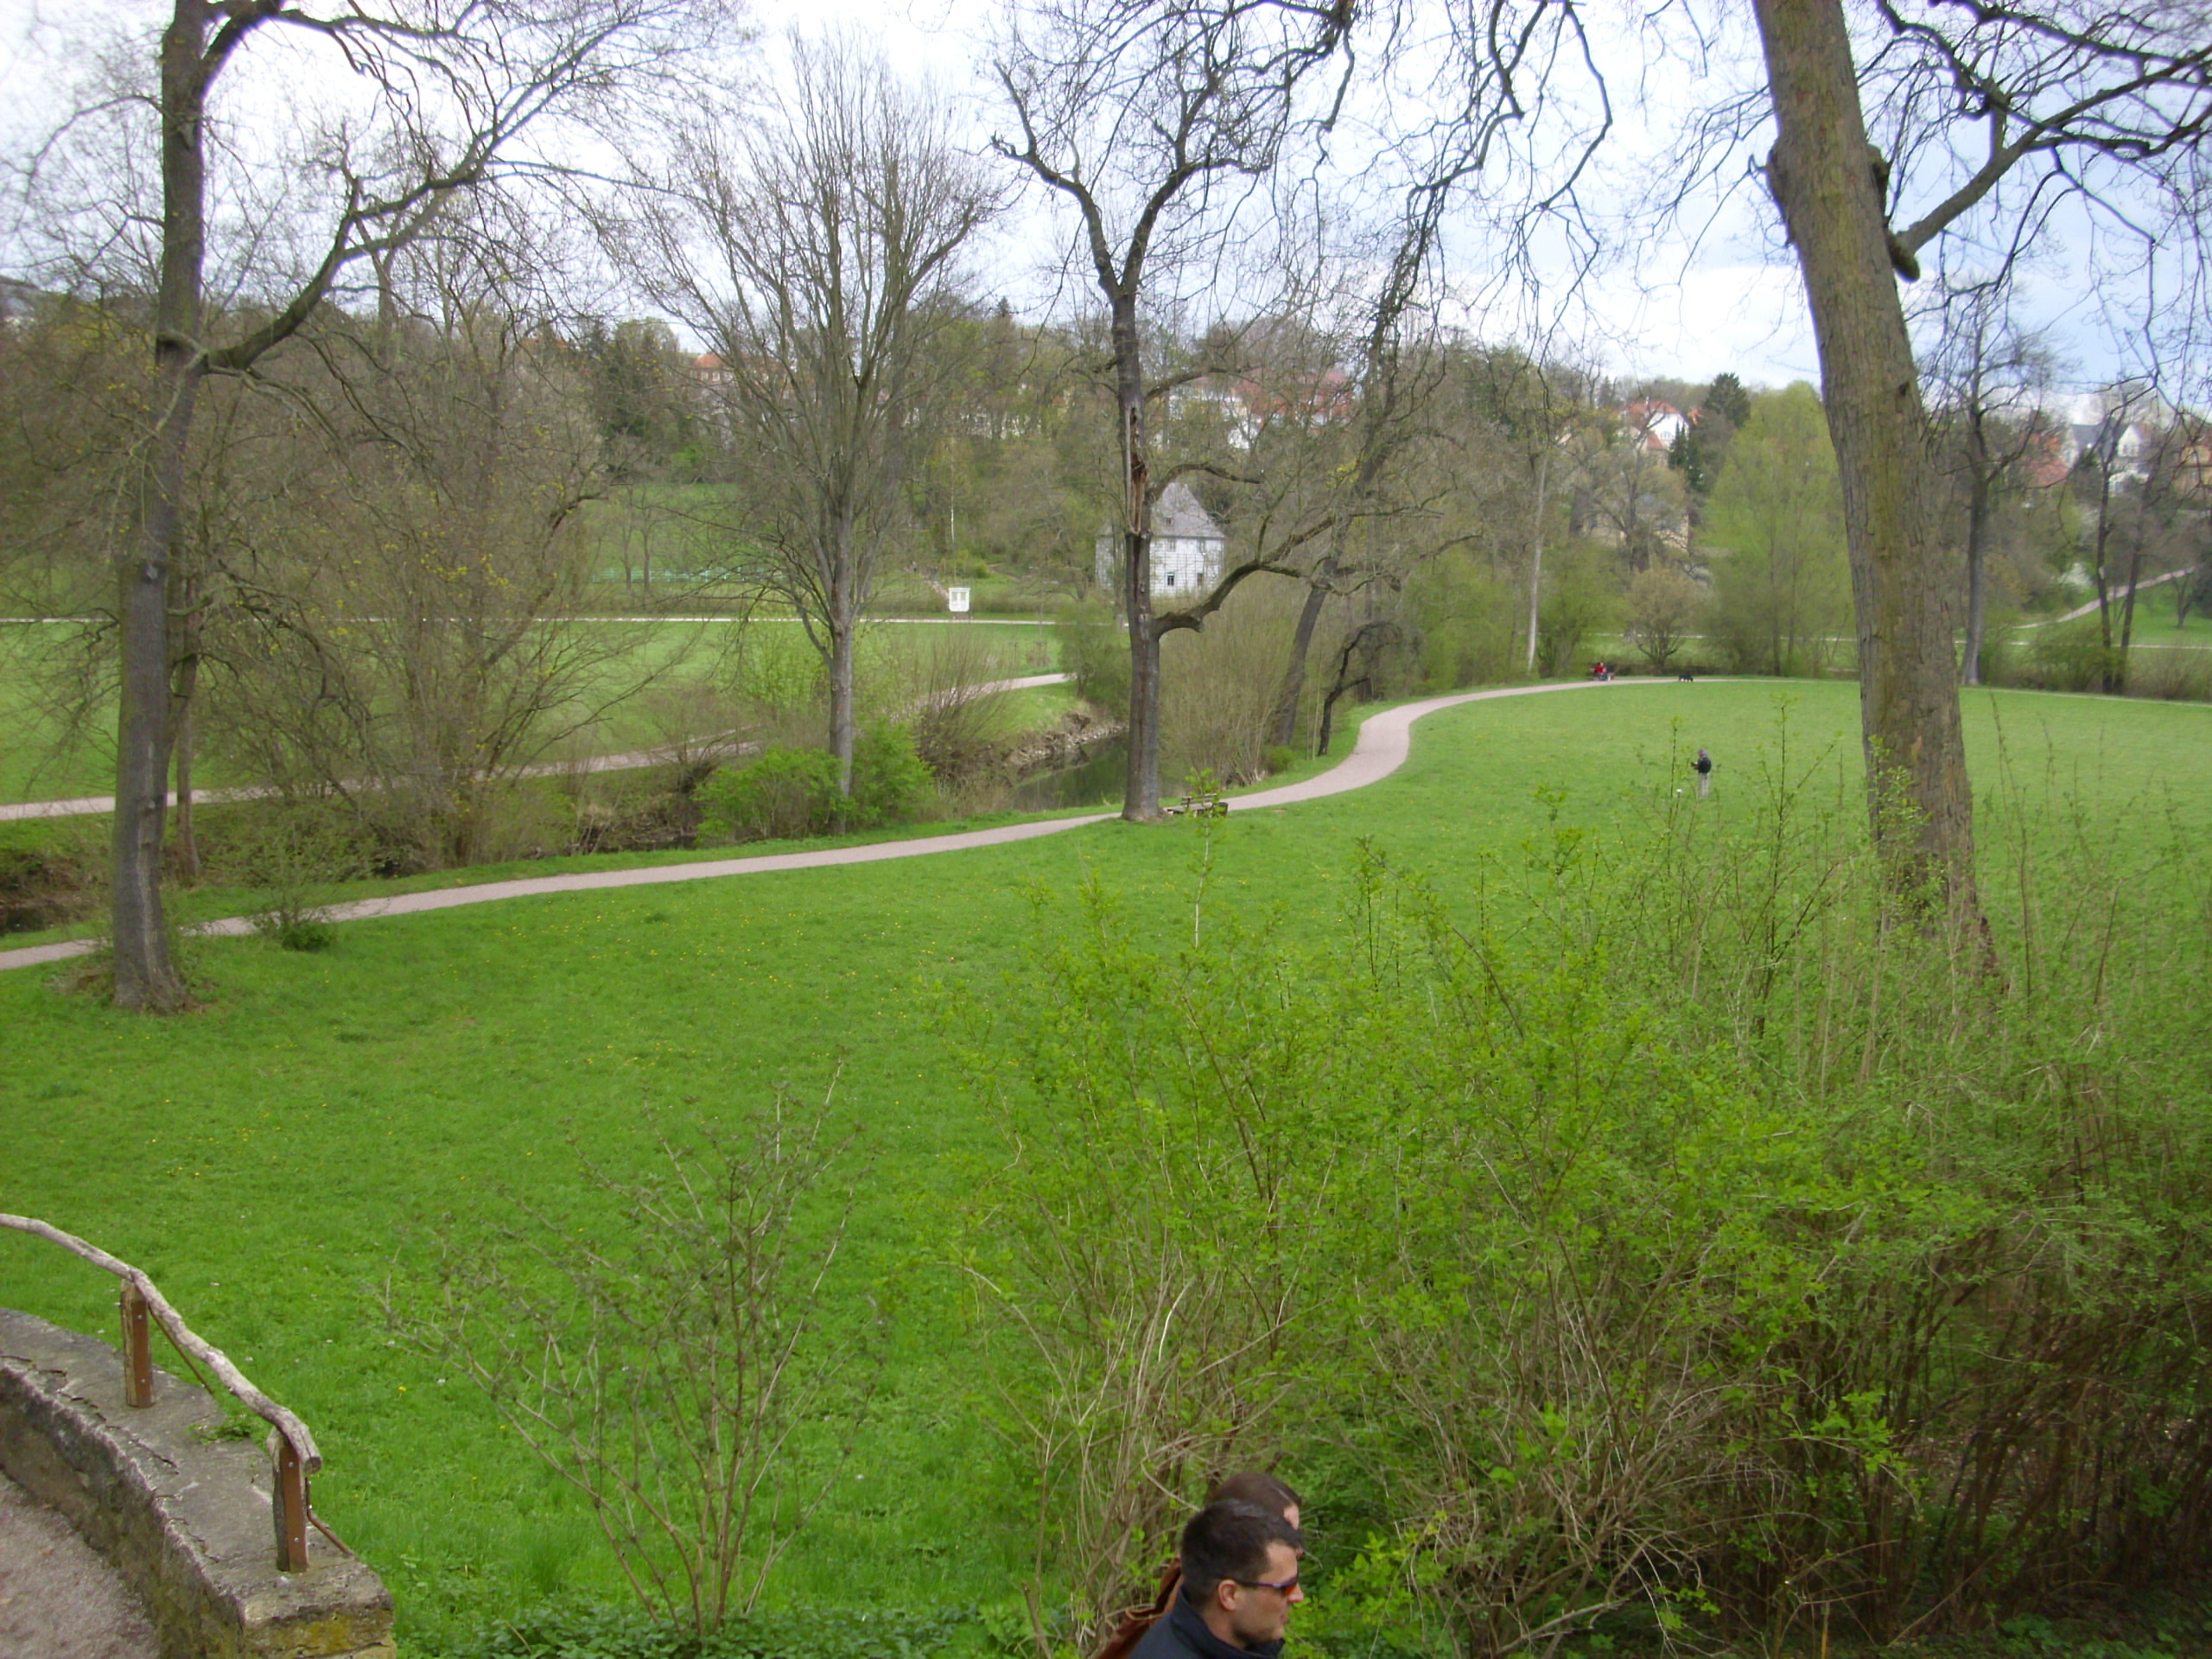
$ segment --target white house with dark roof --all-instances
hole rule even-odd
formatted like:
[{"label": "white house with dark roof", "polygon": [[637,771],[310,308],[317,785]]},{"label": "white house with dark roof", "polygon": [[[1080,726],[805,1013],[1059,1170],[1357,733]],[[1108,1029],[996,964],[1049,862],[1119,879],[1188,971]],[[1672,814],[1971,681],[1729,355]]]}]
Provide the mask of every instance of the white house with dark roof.
[{"label": "white house with dark roof", "polygon": [[[1189,593],[1207,588],[1220,577],[1224,566],[1225,535],[1185,484],[1179,481],[1166,486],[1154,507],[1150,586],[1154,595]],[[1096,544],[1096,577],[1101,586],[1113,591],[1118,583],[1120,531],[1110,528],[1100,533]]]}]

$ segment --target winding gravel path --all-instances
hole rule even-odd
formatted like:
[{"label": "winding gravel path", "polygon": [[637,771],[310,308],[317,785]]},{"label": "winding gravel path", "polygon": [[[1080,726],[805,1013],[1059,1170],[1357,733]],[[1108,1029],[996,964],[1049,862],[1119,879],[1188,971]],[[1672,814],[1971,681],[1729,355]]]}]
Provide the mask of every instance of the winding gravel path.
[{"label": "winding gravel path", "polygon": [[[551,894],[634,887],[908,858],[1005,844],[1050,836],[1118,816],[1109,812],[1090,813],[987,830],[834,849],[492,882],[334,905],[326,913],[332,921],[364,920]],[[1412,724],[1433,712],[1475,702],[1555,692],[1612,690],[1669,683],[1650,678],[1604,683],[1585,681],[1478,690],[1427,699],[1368,716],[1351,754],[1322,774],[1295,783],[1230,798],[1231,811],[1289,805],[1363,788],[1391,775],[1408,758]],[[50,963],[94,952],[103,945],[99,939],[83,939],[0,951],[0,970]],[[200,925],[193,931],[207,936],[239,936],[252,931],[245,918],[229,918]]]}]

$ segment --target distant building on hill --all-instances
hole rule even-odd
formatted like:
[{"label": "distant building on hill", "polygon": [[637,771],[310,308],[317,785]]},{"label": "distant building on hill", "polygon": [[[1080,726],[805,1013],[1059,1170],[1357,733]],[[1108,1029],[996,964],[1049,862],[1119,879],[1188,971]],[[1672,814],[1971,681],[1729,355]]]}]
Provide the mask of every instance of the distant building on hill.
[{"label": "distant building on hill", "polygon": [[1701,410],[1694,410],[1686,415],[1669,403],[1654,399],[1630,404],[1617,411],[1630,441],[1652,452],[1666,452],[1679,436],[1698,423]]},{"label": "distant building on hill", "polygon": [[[1154,506],[1150,588],[1155,596],[1201,591],[1219,579],[1224,566],[1225,535],[1187,486],[1179,481],[1168,485]],[[1095,570],[1098,584],[1110,592],[1118,591],[1121,531],[1110,526],[1100,533],[1096,543]]]}]

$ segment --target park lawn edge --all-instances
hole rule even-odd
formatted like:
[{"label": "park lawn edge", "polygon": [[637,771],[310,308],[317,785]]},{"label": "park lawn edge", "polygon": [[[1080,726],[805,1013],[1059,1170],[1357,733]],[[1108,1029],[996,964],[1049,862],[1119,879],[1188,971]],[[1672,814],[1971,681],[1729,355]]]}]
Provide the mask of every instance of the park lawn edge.
[{"label": "park lawn edge", "polygon": [[[991,813],[912,822],[848,834],[649,851],[561,855],[317,886],[306,896],[312,905],[324,906],[567,874],[611,873],[882,844],[1118,812],[1110,802],[1092,807]],[[1330,757],[1301,753],[1296,764],[1255,783],[1222,791],[1230,798],[1299,783],[1331,769],[1349,757],[1368,716],[1427,698],[1424,696],[1360,705],[1340,719]],[[267,896],[247,887],[168,888],[167,895],[172,924],[186,929],[266,908]],[[105,938],[105,928],[97,916],[82,921],[0,936],[0,951]],[[58,824],[109,823],[112,814],[85,814],[65,819],[33,819],[0,824],[0,831],[33,832],[9,841],[37,842],[37,829]],[[1163,786],[1162,799],[1173,799],[1181,791]]]}]

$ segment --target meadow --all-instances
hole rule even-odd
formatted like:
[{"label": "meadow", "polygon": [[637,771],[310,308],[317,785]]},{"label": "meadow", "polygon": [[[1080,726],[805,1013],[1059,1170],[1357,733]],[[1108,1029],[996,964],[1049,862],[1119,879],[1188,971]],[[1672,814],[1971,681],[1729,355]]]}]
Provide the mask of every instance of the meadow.
[{"label": "meadow", "polygon": [[[0,1208],[43,1217],[148,1269],[200,1332],[315,1427],[327,1460],[316,1506],[392,1583],[406,1651],[422,1652],[548,1594],[620,1595],[611,1564],[576,1503],[519,1448],[479,1397],[391,1338],[378,1308],[382,1287],[422,1262],[441,1223],[482,1225],[518,1196],[554,1211],[588,1205],[578,1154],[619,1173],[651,1165],[656,1122],[741,1119],[783,1084],[804,1102],[836,1083],[838,1119],[863,1126],[849,1268],[893,1314],[884,1386],[821,1514],[780,1571],[771,1597],[789,1605],[1019,1607],[1033,1498],[1020,1458],[998,1431],[993,1365],[960,1265],[962,1218],[1005,1156],[935,1018],[943,985],[991,999],[1037,933],[1033,892],[1065,898],[1089,877],[1121,895],[1147,939],[1187,933],[1202,861],[1212,905],[1278,920],[1291,938],[1327,938],[1363,840],[1427,875],[1454,906],[1565,828],[1634,838],[1701,746],[1718,761],[1713,815],[1750,814],[1778,775],[1854,811],[1859,759],[1853,685],[1642,683],[1465,706],[1422,721],[1408,765],[1380,785],[1333,799],[1234,816],[1205,838],[1187,821],[1145,829],[1111,821],[1023,844],[899,862],[512,902],[344,926],[328,951],[291,955],[251,939],[193,945],[204,1007],[165,1022],[119,1015],[39,969],[0,974]],[[2008,818],[2034,836],[2093,833],[2111,858],[2150,870],[2177,836],[2200,845],[2212,820],[2212,709],[2018,692],[1979,692],[1965,704],[1987,841]],[[0,1303],[102,1334],[112,1324],[112,1286],[44,1246],[0,1237]]]},{"label": "meadow", "polygon": [[[97,656],[90,659],[93,678],[88,688],[72,678],[86,663],[76,629],[68,625],[0,621],[0,804],[106,794],[113,791],[113,694]],[[810,683],[819,669],[795,619],[760,612],[749,620],[737,617],[617,618],[581,625],[607,636],[620,652],[577,696],[580,705],[602,699],[606,683],[620,677],[659,675],[664,683],[743,698],[750,690]],[[1002,678],[1049,671],[1058,666],[1057,641],[1052,627],[979,618],[970,623],[886,619],[869,623],[860,650],[864,696],[873,688],[878,703],[896,702],[930,677],[933,659],[945,658],[957,633],[963,661]],[[664,745],[690,712],[651,695],[619,702],[546,752],[545,761],[575,760]],[[219,752],[199,758],[196,786],[218,790],[237,782]],[[620,593],[608,594],[610,610],[621,609]],[[696,718],[712,725],[711,709],[702,709]]]}]

